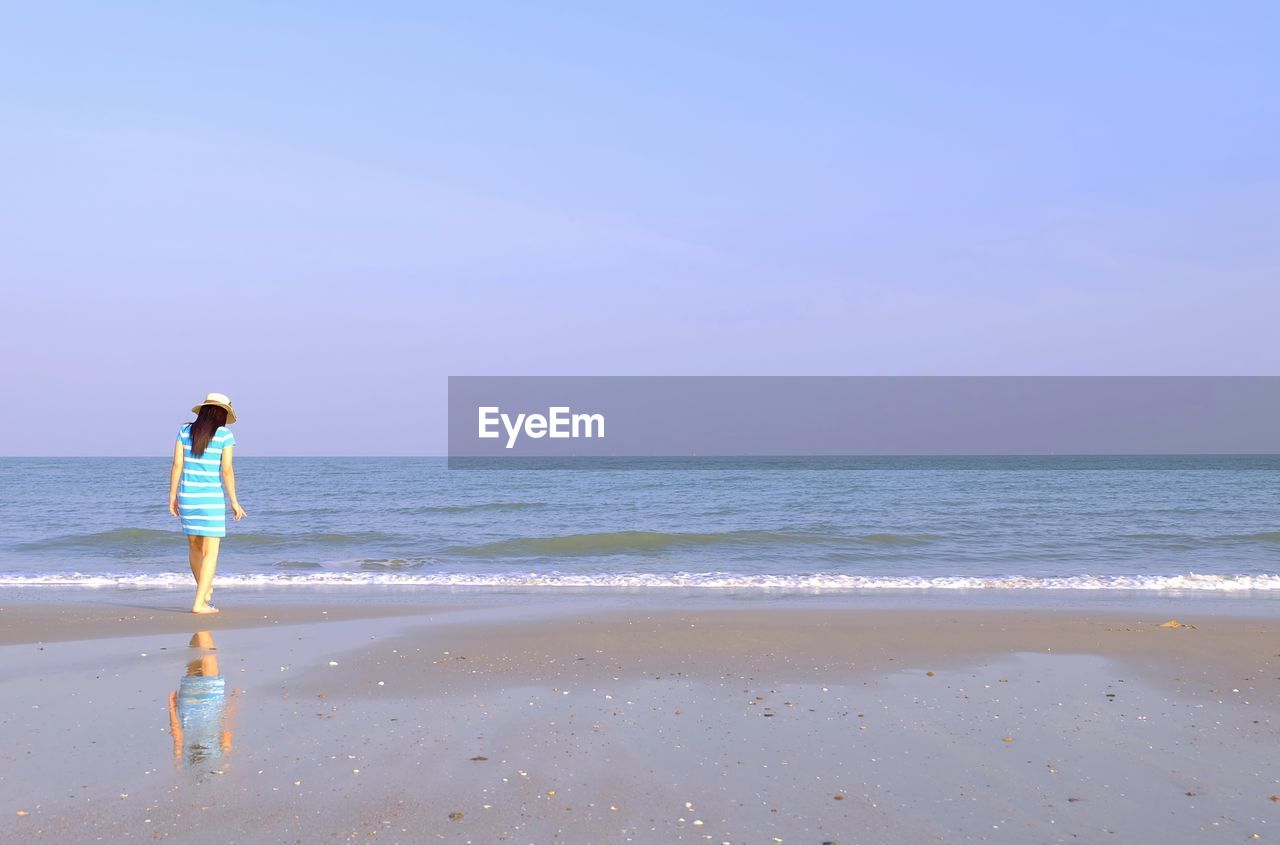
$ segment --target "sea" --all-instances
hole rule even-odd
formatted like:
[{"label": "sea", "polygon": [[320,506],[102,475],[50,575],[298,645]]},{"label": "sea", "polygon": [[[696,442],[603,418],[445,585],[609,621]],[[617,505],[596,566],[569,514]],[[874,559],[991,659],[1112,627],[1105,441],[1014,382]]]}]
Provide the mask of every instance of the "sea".
[{"label": "sea", "polygon": [[[230,523],[219,561],[218,584],[286,591],[299,587],[516,588],[532,592],[589,587],[660,593],[664,590],[813,593],[1051,591],[1106,591],[1280,597],[1280,458],[1273,456],[916,457],[634,461],[605,462],[586,468],[451,468],[445,458],[299,458],[237,456],[237,484],[246,519]],[[2,458],[0,462],[0,587],[84,589],[191,587],[185,544],[176,518],[167,514],[168,458]]]}]

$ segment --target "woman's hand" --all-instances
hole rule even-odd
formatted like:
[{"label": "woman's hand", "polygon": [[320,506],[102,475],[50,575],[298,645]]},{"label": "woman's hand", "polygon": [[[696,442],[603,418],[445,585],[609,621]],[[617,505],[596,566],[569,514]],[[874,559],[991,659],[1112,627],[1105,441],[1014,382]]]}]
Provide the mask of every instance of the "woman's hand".
[{"label": "woman's hand", "polygon": [[238,502],[232,502],[232,508],[234,519],[238,521],[247,515]]},{"label": "woman's hand", "polygon": [[178,508],[178,500],[176,496],[170,496],[169,507],[169,511],[173,517],[181,517]]}]

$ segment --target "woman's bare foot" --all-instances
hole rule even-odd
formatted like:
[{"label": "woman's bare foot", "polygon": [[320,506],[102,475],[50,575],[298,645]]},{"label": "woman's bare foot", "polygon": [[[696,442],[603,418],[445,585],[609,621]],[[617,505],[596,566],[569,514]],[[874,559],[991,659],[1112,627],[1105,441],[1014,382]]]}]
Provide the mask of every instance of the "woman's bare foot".
[{"label": "woman's bare foot", "polygon": [[220,612],[219,609],[209,604],[202,603],[200,604],[193,605],[192,612],[198,614],[208,614]]}]

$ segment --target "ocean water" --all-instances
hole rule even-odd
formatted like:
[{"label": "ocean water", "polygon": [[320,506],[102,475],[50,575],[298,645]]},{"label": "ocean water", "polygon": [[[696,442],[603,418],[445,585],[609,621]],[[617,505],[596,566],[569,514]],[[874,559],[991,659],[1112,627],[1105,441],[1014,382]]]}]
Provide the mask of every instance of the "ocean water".
[{"label": "ocean water", "polygon": [[[716,467],[523,471],[451,470],[441,458],[259,458],[237,458],[238,487],[248,518],[230,525],[219,563],[219,583],[289,587],[309,585],[430,585],[533,588],[590,587],[799,590],[1066,590],[1207,591],[1262,595],[1280,590],[1280,461],[1273,456],[1194,460],[1183,458],[885,458],[827,464],[817,459],[790,464],[743,461]],[[167,509],[168,460],[163,458],[0,459],[0,586],[190,586],[183,536]]]}]

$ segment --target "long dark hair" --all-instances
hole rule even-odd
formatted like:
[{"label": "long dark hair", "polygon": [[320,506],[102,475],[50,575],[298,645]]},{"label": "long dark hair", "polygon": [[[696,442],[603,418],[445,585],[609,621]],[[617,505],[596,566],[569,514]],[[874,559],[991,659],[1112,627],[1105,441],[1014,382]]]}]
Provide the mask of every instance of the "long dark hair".
[{"label": "long dark hair", "polygon": [[201,457],[218,428],[225,425],[228,417],[226,409],[215,405],[202,405],[195,421],[191,424],[190,433],[192,455],[197,458]]}]

